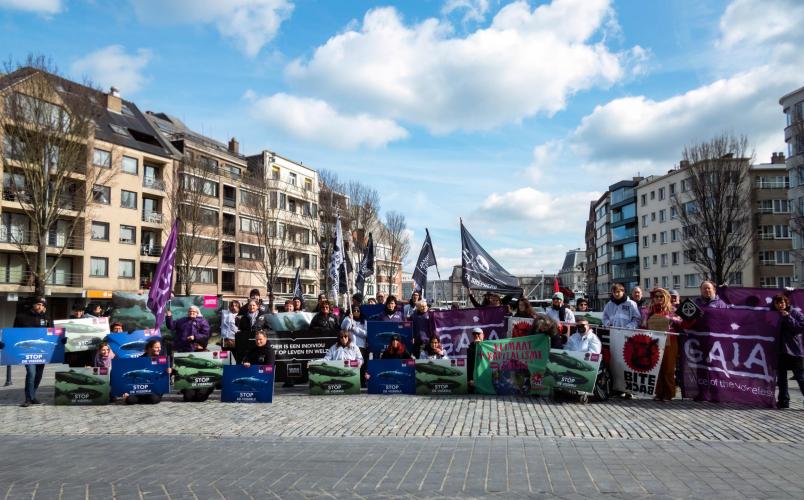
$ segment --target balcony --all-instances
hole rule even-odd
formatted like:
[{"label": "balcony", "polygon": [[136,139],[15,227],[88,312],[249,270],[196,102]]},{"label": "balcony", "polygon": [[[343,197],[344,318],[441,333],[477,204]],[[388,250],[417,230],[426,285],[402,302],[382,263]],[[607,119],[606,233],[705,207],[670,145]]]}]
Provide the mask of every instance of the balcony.
[{"label": "balcony", "polygon": [[226,207],[235,208],[236,206],[236,200],[237,199],[224,197],[223,200],[223,206]]},{"label": "balcony", "polygon": [[83,235],[78,235],[68,236],[62,233],[57,233],[51,232],[48,237],[48,247],[71,249],[76,250],[80,250],[84,248],[84,242]]},{"label": "balcony", "polygon": [[144,211],[142,214],[142,221],[145,222],[155,224],[161,224],[163,220],[162,214],[160,212],[152,211]]},{"label": "balcony", "polygon": [[10,226],[0,226],[0,243],[8,243],[22,245],[27,245],[32,244],[32,233],[27,230]]},{"label": "balcony", "polygon": [[143,187],[156,190],[165,191],[165,184],[163,180],[153,177],[144,177],[142,182]]},{"label": "balcony", "polygon": [[151,280],[150,276],[145,278],[141,278],[139,284],[139,288],[142,289],[150,289],[151,285]]},{"label": "balcony", "polygon": [[161,245],[142,244],[140,252],[140,256],[157,257],[161,256],[162,250]]},{"label": "balcony", "polygon": [[[0,272],[0,284],[24,286],[34,286],[34,275],[29,271],[25,271],[3,270],[6,272]],[[71,287],[80,288],[84,285],[82,281],[83,277],[80,273],[66,273],[54,271],[47,280],[47,285],[52,286]]]},{"label": "balcony", "polygon": [[236,256],[233,254],[222,254],[222,262],[226,264],[235,264],[236,262]]},{"label": "balcony", "polygon": [[32,198],[30,194],[25,191],[21,190],[15,190],[4,188],[3,191],[3,201],[17,201],[21,203],[30,203]]}]

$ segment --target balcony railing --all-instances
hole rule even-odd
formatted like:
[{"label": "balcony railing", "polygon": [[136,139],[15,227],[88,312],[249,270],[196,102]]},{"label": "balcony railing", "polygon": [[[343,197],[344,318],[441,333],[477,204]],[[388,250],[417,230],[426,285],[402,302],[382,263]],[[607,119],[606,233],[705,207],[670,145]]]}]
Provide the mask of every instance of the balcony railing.
[{"label": "balcony railing", "polygon": [[61,248],[80,250],[84,248],[84,242],[83,235],[78,235],[68,236],[64,234],[54,233],[50,233],[48,239],[48,247]]},{"label": "balcony railing", "polygon": [[30,203],[32,198],[30,194],[23,190],[16,190],[5,188],[3,190],[3,201],[16,201],[24,203]]},{"label": "balcony railing", "polygon": [[140,255],[143,256],[157,257],[161,256],[162,250],[161,245],[157,245],[143,244],[141,247]]},{"label": "balcony railing", "polygon": [[[4,270],[0,272],[0,284],[9,284],[21,286],[34,286],[34,275],[29,271],[24,271]],[[65,273],[56,271],[51,274],[47,280],[47,285],[54,286],[72,287],[81,288],[83,285],[83,276],[79,273]]]},{"label": "balcony railing", "polygon": [[[34,245],[34,232],[6,226],[0,226],[0,243],[10,243],[20,245]],[[70,237],[64,234],[50,232],[48,236],[47,243],[48,247],[56,248],[77,249],[79,250],[84,248],[83,235],[74,235]]]},{"label": "balcony railing", "polygon": [[236,206],[236,199],[232,198],[228,198],[224,197],[223,200],[223,206],[226,207],[235,208]]},{"label": "balcony railing", "polygon": [[142,221],[155,224],[162,224],[162,214],[158,212],[154,211],[144,211],[142,214]]},{"label": "balcony railing", "polygon": [[236,262],[236,256],[233,254],[222,254],[222,262],[228,264],[235,264]]},{"label": "balcony railing", "polygon": [[157,178],[151,177],[144,177],[142,185],[146,188],[158,190],[163,191],[165,190],[165,184],[163,180]]},{"label": "balcony railing", "polygon": [[0,226],[0,243],[5,243],[22,244],[26,245],[32,243],[32,234],[30,231],[7,226]]}]

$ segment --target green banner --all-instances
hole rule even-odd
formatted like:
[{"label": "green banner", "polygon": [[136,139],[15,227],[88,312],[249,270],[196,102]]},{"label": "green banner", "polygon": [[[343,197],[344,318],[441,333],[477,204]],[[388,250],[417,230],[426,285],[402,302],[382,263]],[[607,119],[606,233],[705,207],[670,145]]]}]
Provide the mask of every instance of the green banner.
[{"label": "green banner", "polygon": [[481,342],[477,347],[476,354],[474,380],[476,392],[481,394],[502,395],[547,395],[550,390],[543,382],[550,349],[548,335],[536,335],[516,338]]},{"label": "green banner", "polygon": [[557,349],[551,349],[544,379],[544,385],[552,388],[587,393],[593,393],[599,367],[602,358],[601,354],[595,353],[568,351]]},{"label": "green banner", "polygon": [[70,368],[68,369],[59,369],[55,372],[54,403],[58,405],[103,405],[109,403],[110,389],[110,381],[109,370],[105,368]]},{"label": "green banner", "polygon": [[229,364],[229,351],[214,351],[210,352],[175,353],[173,358],[174,380],[173,388],[177,391],[191,389],[214,388],[222,379],[224,364]]},{"label": "green banner", "polygon": [[309,390],[311,395],[329,395],[360,394],[360,366],[358,361],[354,360],[344,360],[332,361],[316,360],[308,363],[307,367],[309,378]]},{"label": "green banner", "polygon": [[415,364],[416,378],[416,394],[448,395],[453,394],[467,394],[466,364],[464,359],[457,359],[449,360],[442,359],[440,360],[417,360]]}]

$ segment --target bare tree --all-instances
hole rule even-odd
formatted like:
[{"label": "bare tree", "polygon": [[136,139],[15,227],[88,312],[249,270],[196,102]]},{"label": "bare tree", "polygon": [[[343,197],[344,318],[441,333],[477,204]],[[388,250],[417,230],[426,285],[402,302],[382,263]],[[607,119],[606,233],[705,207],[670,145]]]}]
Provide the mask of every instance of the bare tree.
[{"label": "bare tree", "polygon": [[751,222],[750,183],[749,170],[753,154],[748,152],[748,140],[745,136],[737,137],[724,133],[708,141],[687,146],[683,153],[682,168],[686,168],[685,190],[675,196],[673,202],[682,225],[683,237],[683,248],[687,258],[694,263],[697,270],[708,279],[720,284],[727,283],[731,273],[741,270],[750,256],[747,250],[753,236],[753,226]]},{"label": "bare tree", "polygon": [[385,263],[389,285],[389,291],[393,290],[394,279],[410,250],[410,244],[406,221],[404,214],[393,211],[386,212],[386,218],[383,230],[383,236],[384,242],[388,249],[388,258]]},{"label": "bare tree", "polygon": [[380,201],[378,192],[373,188],[369,187],[358,181],[349,181],[346,187],[346,194],[348,194],[350,200],[349,211],[352,224],[352,234],[353,248],[356,258],[360,258],[367,244],[368,234],[372,232],[378,221],[378,215],[380,208]]},{"label": "bare tree", "polygon": [[111,154],[104,160],[89,161],[95,130],[94,116],[104,111],[94,102],[100,92],[87,86],[81,86],[59,77],[57,68],[45,58],[29,56],[25,63],[20,65],[6,64],[0,107],[0,133],[3,139],[3,162],[5,166],[3,189],[4,199],[19,203],[16,207],[27,225],[6,235],[6,241],[17,245],[31,274],[35,293],[43,296],[48,281],[67,248],[81,248],[86,229],[84,222],[90,212],[94,196],[104,196],[94,190],[94,186],[101,186],[110,180],[115,171]]},{"label": "bare tree", "polygon": [[346,185],[339,181],[336,173],[323,169],[319,174],[319,218],[320,222],[319,243],[321,250],[321,267],[325,270],[322,291],[330,290],[331,286],[329,275],[326,271],[331,257],[336,229],[336,223],[339,216],[344,237],[344,243],[347,247],[347,251],[351,252],[351,239],[347,235],[351,234],[352,220],[346,190]]}]

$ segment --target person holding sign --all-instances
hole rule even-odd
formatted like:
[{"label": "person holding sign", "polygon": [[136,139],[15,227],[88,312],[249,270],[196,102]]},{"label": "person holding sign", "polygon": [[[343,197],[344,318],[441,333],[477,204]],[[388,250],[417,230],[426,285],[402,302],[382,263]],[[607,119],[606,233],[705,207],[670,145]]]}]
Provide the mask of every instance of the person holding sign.
[{"label": "person holding sign", "polygon": [[[130,395],[127,393],[123,393],[122,397],[126,405],[143,404],[157,404],[161,402],[162,394],[150,394]],[[161,340],[158,338],[151,338],[146,344],[144,354],[140,357],[145,357],[152,358],[160,356],[161,352]],[[172,370],[170,367],[166,367],[166,371],[169,375]]]},{"label": "person holding sign", "polygon": [[575,333],[573,333],[564,347],[565,350],[569,351],[601,353],[602,349],[602,343],[595,333],[590,329],[588,319],[581,318],[576,321]]},{"label": "person holding sign", "polygon": [[[18,328],[52,328],[54,323],[46,317],[46,300],[41,297],[36,297],[29,312],[24,312],[17,315],[14,321],[13,327]],[[40,385],[44,370],[44,364],[25,364],[26,373],[25,386],[24,390],[25,394],[25,400],[21,407],[27,407],[33,404],[42,404],[36,397],[36,391]],[[62,342],[66,343],[66,337],[62,337]]]},{"label": "person holding sign", "polygon": [[319,303],[319,310],[312,319],[310,323],[310,329],[315,330],[339,330],[339,323],[337,317],[330,311],[332,310],[330,301],[325,299]]},{"label": "person holding sign", "polygon": [[404,343],[399,335],[395,333],[391,338],[387,347],[380,355],[380,359],[414,359],[412,355],[408,352]]},{"label": "person holding sign", "polygon": [[354,343],[352,336],[348,330],[342,329],[339,334],[338,339],[335,344],[333,344],[325,355],[323,360],[332,361],[340,360],[359,361],[362,366],[364,359],[360,350]]},{"label": "person holding sign", "polygon": [[421,352],[420,357],[423,360],[448,359],[448,358],[442,346],[439,337],[434,336],[429,339],[429,341]]},{"label": "person holding sign", "polygon": [[404,320],[402,312],[396,310],[396,297],[393,295],[389,295],[385,302],[385,307],[384,311],[377,315],[376,319],[380,321],[389,321],[400,322]]},{"label": "person holding sign", "polygon": [[[187,316],[174,322],[170,309],[166,313],[166,326],[174,332],[173,345],[173,352],[179,353],[198,352],[206,352],[210,334],[210,328],[208,322],[201,315],[200,309],[192,304],[188,309]],[[202,402],[207,400],[215,388],[204,388],[202,389],[185,389],[181,391],[184,401]]]},{"label": "person holding sign", "polygon": [[238,328],[235,334],[235,358],[238,363],[242,363],[245,356],[254,346],[255,333],[263,329],[265,324],[265,320],[258,302],[254,300],[250,300],[247,304],[245,313],[241,312],[238,322]]},{"label": "person holding sign", "polygon": [[789,370],[793,372],[793,380],[796,380],[803,395],[804,394],[804,316],[800,311],[791,308],[789,298],[783,294],[776,294],[773,299],[771,310],[779,312],[781,319],[781,346],[779,354],[777,383],[779,391],[777,405],[780,409],[789,408],[790,402],[787,374]]},{"label": "person holding sign", "polygon": [[245,356],[242,362],[243,367],[249,368],[252,365],[274,365],[275,361],[275,351],[269,343],[267,334],[263,329],[255,333],[255,347],[250,350]]},{"label": "person holding sign", "polygon": [[[673,332],[679,328],[683,320],[674,312],[669,293],[665,289],[655,287],[650,294],[651,302],[648,319],[643,323],[643,328],[656,331]],[[671,401],[675,396],[676,391],[675,378],[675,372],[678,355],[678,342],[677,335],[666,335],[664,351],[656,387],[654,401]]]}]

